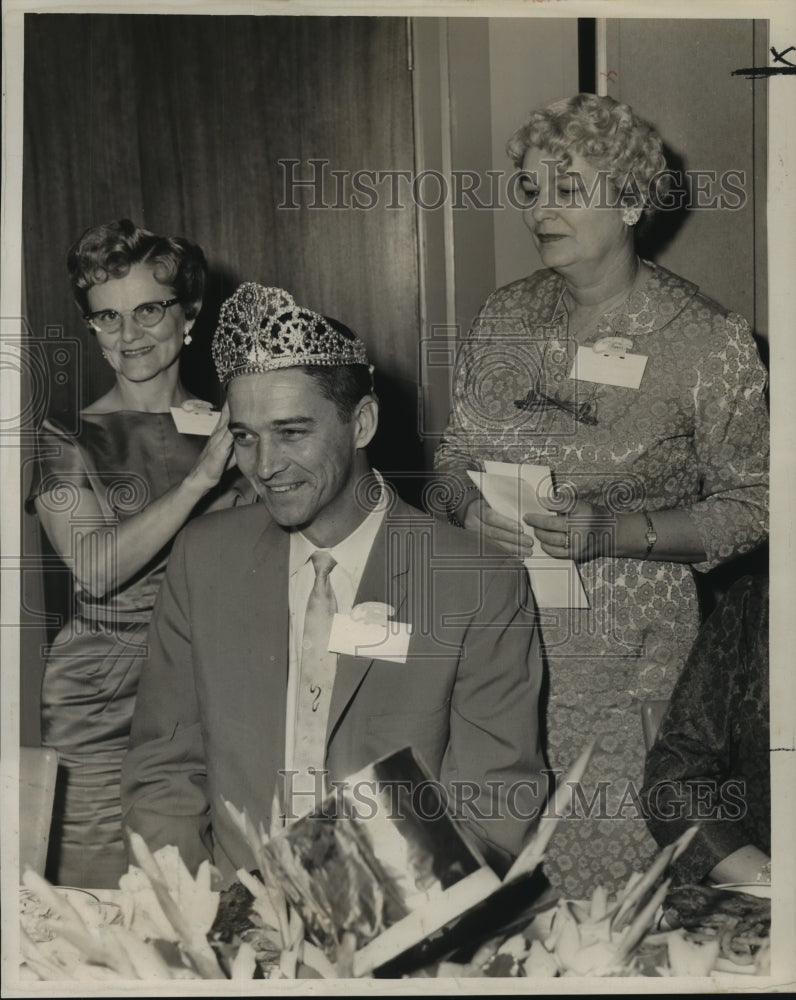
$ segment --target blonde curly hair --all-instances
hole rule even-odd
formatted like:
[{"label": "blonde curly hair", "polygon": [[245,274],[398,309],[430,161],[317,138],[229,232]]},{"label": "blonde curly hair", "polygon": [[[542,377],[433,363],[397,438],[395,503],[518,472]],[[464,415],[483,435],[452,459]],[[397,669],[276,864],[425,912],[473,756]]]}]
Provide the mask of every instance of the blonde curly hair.
[{"label": "blonde curly hair", "polygon": [[654,186],[657,202],[669,180],[662,140],[651,124],[638,116],[628,104],[621,103],[610,97],[581,93],[533,111],[526,122],[509,137],[506,150],[516,167],[520,168],[528,149],[535,148],[550,152],[557,159],[570,166],[573,153],[582,156],[596,169],[604,171],[617,190],[622,191],[625,202],[638,204],[646,214],[651,214],[656,207],[649,195]]}]

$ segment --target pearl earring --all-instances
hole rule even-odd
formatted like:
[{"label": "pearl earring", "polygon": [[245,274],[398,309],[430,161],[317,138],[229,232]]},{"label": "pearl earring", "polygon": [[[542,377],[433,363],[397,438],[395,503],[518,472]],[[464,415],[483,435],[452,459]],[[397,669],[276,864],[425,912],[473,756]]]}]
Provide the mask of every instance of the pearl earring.
[{"label": "pearl earring", "polygon": [[641,215],[641,208],[626,206],[622,212],[622,220],[624,224],[632,227],[637,224]]},{"label": "pearl earring", "polygon": [[184,343],[185,347],[191,344],[193,339],[190,333],[190,328],[186,327],[183,338]]}]

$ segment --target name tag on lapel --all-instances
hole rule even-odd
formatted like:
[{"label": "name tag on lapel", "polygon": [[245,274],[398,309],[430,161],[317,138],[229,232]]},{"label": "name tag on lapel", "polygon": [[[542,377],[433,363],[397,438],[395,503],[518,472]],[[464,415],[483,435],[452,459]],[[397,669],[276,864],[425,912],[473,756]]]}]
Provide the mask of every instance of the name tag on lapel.
[{"label": "name tag on lapel", "polygon": [[351,616],[337,613],[333,619],[329,643],[329,651],[338,653],[405,664],[413,626],[407,623],[389,620],[385,622],[374,623],[352,620]]},{"label": "name tag on lapel", "polygon": [[581,381],[638,389],[641,383],[648,358],[644,355],[627,353],[623,354],[596,352],[592,347],[582,347],[578,349],[569,377]]}]

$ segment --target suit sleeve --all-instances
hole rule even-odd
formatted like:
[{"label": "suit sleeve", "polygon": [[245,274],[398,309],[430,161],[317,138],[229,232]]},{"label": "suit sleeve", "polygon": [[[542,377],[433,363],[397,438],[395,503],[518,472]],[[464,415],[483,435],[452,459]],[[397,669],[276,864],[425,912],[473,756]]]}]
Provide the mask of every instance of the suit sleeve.
[{"label": "suit sleeve", "polygon": [[138,832],[153,850],[168,844],[177,845],[187,866],[194,871],[205,858],[211,857],[209,808],[206,792],[207,773],[203,740],[194,680],[186,564],[186,536],[184,531],[178,537],[170,557],[149,630],[149,652],[138,691],[129,748],[122,770],[121,789],[123,820],[126,828]]},{"label": "suit sleeve", "polygon": [[484,573],[484,593],[481,605],[466,629],[451,701],[449,744],[442,765],[442,780],[453,792],[458,814],[463,813],[493,866],[501,873],[518,853],[530,828],[535,825],[547,796],[547,781],[541,749],[539,722],[539,697],[543,673],[537,618],[525,571],[519,564],[507,564],[506,568]]}]

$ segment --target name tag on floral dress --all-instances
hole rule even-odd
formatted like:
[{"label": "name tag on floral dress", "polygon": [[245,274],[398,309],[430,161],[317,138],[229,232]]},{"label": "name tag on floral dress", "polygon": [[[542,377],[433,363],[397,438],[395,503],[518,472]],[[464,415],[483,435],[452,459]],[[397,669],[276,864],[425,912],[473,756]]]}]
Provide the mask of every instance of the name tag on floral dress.
[{"label": "name tag on floral dress", "polygon": [[581,381],[638,389],[641,383],[648,357],[644,355],[629,353],[633,342],[621,337],[605,337],[588,347],[579,346],[569,377]]}]

